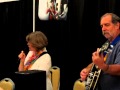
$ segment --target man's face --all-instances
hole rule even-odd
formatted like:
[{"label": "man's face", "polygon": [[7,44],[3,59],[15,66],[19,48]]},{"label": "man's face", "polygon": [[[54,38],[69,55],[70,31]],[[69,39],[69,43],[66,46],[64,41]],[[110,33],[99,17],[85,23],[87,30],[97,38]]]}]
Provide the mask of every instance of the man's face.
[{"label": "man's face", "polygon": [[114,40],[114,39],[116,36],[118,32],[119,28],[119,22],[118,24],[114,24],[112,23],[112,19],[111,15],[107,15],[103,17],[102,18],[100,23],[102,28],[102,32],[105,37],[106,38],[110,40],[110,41]]}]

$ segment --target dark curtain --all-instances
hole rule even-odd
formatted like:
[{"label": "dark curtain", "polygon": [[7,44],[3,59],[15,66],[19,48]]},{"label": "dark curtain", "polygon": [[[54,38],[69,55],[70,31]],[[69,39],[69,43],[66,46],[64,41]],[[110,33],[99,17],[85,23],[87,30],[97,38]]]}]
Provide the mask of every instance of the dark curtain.
[{"label": "dark curtain", "polygon": [[0,43],[1,51],[0,49],[1,53],[0,68],[0,73],[7,73],[14,72],[18,70],[18,65],[19,61],[18,59],[18,55],[22,49],[25,49],[27,45],[26,44],[25,37],[27,33],[32,32],[32,0],[26,0],[24,1],[18,1],[8,2],[0,3],[0,27],[1,33],[0,38],[1,45]]}]

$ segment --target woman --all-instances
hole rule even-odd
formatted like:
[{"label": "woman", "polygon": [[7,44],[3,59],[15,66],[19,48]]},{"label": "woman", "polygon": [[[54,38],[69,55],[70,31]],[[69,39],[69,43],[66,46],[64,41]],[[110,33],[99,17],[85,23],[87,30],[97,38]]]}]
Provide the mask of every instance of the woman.
[{"label": "woman", "polygon": [[45,34],[40,31],[36,31],[34,32],[33,32],[27,35],[26,38],[27,43],[29,50],[28,55],[27,53],[27,57],[24,52],[25,51],[21,51],[21,53],[17,56],[20,58],[20,62],[18,70],[20,71],[33,70],[45,70],[46,72],[47,83],[46,87],[47,85],[47,90],[52,90],[52,86],[51,81],[48,77],[49,73],[50,73],[49,71],[52,65],[51,60],[51,56],[47,53],[46,46],[48,45],[48,41],[46,36],[45,35]]}]

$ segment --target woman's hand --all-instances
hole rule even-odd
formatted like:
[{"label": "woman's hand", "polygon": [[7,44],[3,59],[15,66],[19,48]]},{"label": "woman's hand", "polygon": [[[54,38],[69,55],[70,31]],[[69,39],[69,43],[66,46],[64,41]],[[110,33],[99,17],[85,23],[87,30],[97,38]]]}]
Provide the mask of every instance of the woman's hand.
[{"label": "woman's hand", "polygon": [[18,56],[19,59],[23,61],[25,60],[26,56],[24,52],[25,51],[21,51],[21,52]]}]

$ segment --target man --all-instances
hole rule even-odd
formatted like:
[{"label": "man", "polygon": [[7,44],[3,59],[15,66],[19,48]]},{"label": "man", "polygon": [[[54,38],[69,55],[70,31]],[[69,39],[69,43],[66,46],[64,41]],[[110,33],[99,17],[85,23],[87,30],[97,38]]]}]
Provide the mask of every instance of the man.
[{"label": "man", "polygon": [[[116,15],[112,13],[107,13],[105,14],[101,17],[100,24],[102,29],[102,33],[106,39],[108,39],[109,42],[111,47],[108,47],[107,51],[106,52],[108,53],[105,53],[105,51],[102,53],[100,53],[101,49],[99,48],[98,47],[96,51],[92,53],[92,63],[87,66],[87,67],[82,70],[81,69],[80,76],[82,81],[84,81],[88,79],[94,79],[92,78],[87,77],[90,75],[90,71],[94,68],[91,67],[94,66],[98,69],[100,70],[100,75],[97,77],[99,77],[97,81],[97,83],[89,82],[94,84],[91,85],[97,84],[96,85],[95,89],[92,90],[120,90],[120,18]],[[92,89],[88,89],[86,90],[90,90]],[[89,86],[88,84],[88,86],[87,89]]]}]

